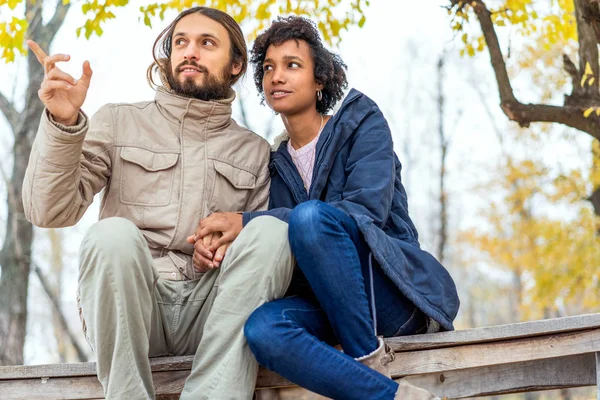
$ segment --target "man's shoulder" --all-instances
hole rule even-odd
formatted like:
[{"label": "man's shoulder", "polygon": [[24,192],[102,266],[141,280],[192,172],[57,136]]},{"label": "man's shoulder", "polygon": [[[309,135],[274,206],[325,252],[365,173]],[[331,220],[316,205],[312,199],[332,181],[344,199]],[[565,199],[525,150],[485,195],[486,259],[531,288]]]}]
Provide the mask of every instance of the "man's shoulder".
[{"label": "man's shoulder", "polygon": [[153,99],[148,101],[144,101],[129,103],[124,102],[120,103],[107,103],[100,108],[99,111],[103,109],[122,112],[137,112],[145,110],[149,108],[156,107],[156,103]]},{"label": "man's shoulder", "polygon": [[270,149],[270,144],[266,139],[247,128],[240,125],[232,118],[231,123],[229,128],[232,132],[241,136],[248,142],[262,149],[266,148]]}]

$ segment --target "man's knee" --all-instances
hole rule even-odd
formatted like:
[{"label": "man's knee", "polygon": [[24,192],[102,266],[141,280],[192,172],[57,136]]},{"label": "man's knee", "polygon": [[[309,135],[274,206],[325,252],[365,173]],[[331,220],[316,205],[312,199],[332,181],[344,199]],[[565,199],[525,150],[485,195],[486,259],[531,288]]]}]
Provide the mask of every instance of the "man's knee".
[{"label": "man's knee", "polygon": [[[274,266],[286,268],[286,264],[291,264],[288,259],[291,259],[291,251],[288,240],[288,224],[274,217],[268,216],[260,216],[250,221],[243,229],[237,240],[237,245],[243,247],[250,249],[255,259],[263,261],[263,264],[271,262]],[[278,265],[277,260],[285,261],[289,262],[283,262],[284,265]]]},{"label": "man's knee", "polygon": [[115,252],[118,253],[131,251],[131,245],[140,241],[141,233],[134,223],[124,218],[117,217],[113,217],[98,221],[87,232],[82,242],[82,251],[88,251],[92,249],[99,251],[107,252],[110,254]]},{"label": "man's knee", "polygon": [[93,225],[86,234],[82,242],[79,256],[80,262],[80,272],[86,271],[93,267],[95,269],[111,269],[119,272],[125,272],[130,268],[124,268],[125,265],[138,261],[147,262],[151,262],[144,259],[144,251],[148,249],[146,242],[138,228],[130,221],[125,218],[114,217],[101,220]]}]

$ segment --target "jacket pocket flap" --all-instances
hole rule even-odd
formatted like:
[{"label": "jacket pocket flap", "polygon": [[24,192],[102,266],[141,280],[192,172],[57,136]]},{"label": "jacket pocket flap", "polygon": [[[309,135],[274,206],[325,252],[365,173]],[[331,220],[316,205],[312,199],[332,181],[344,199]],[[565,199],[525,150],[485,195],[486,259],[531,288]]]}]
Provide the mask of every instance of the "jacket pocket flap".
[{"label": "jacket pocket flap", "polygon": [[217,172],[228,180],[235,188],[242,189],[251,189],[255,188],[256,184],[256,176],[249,172],[235,167],[227,163],[216,160],[212,160],[214,161],[214,166]]},{"label": "jacket pocket flap", "polygon": [[121,157],[122,159],[140,166],[146,170],[152,172],[163,170],[173,167],[177,162],[179,154],[175,153],[156,153],[145,149],[133,147],[123,147],[121,150]]}]

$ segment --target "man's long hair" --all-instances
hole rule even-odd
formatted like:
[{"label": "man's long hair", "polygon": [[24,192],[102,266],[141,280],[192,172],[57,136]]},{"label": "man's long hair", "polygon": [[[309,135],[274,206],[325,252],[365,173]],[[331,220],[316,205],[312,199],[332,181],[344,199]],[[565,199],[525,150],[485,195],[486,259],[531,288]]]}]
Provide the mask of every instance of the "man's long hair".
[{"label": "man's long hair", "polygon": [[238,64],[242,65],[241,71],[236,75],[232,75],[229,82],[230,86],[234,85],[246,72],[248,63],[247,47],[244,36],[238,23],[229,14],[213,8],[199,6],[183,11],[160,33],[155,42],[153,48],[153,55],[154,61],[149,67],[147,71],[147,78],[148,82],[153,89],[158,86],[154,80],[154,72],[158,72],[161,77],[165,77],[172,51],[172,38],[174,30],[178,22],[186,16],[195,13],[201,14],[221,24],[227,31],[231,42],[230,55],[230,65]]}]

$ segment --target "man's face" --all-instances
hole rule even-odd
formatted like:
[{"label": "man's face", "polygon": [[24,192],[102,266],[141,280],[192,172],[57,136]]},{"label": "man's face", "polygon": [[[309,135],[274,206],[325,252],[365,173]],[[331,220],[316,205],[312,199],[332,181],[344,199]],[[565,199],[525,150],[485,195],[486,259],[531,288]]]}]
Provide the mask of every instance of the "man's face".
[{"label": "man's face", "polygon": [[175,27],[172,38],[172,51],[167,70],[167,79],[171,87],[177,94],[202,100],[213,100],[226,98],[230,87],[230,79],[232,75],[237,75],[241,70],[241,65],[232,65],[230,54],[231,44],[227,30],[219,23],[199,13],[195,13],[186,16],[179,21]]}]

